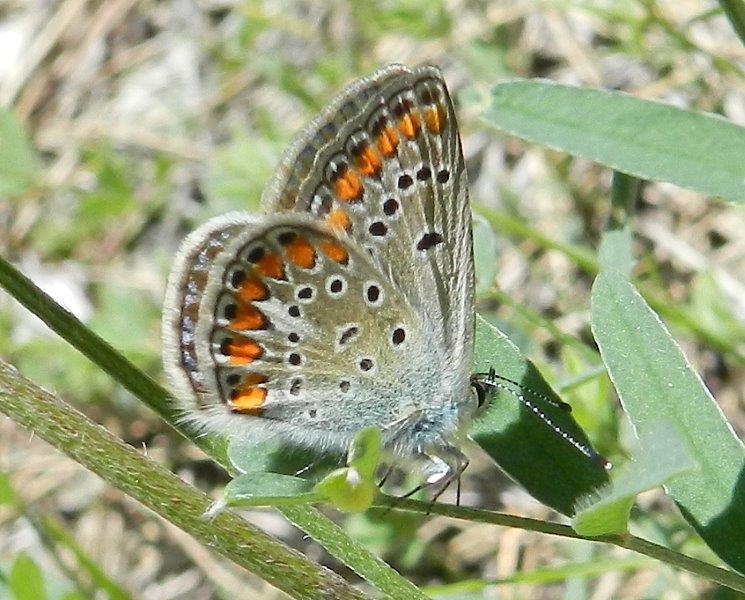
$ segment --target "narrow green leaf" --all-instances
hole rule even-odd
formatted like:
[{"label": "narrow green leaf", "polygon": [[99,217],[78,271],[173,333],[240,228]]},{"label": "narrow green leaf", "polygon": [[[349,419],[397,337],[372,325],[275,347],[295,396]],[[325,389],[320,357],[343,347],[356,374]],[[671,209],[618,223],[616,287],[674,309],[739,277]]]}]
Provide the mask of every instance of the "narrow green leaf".
[{"label": "narrow green leaf", "polygon": [[323,540],[323,546],[333,556],[369,581],[389,597],[396,600],[427,600],[427,596],[408,580],[370,551],[361,543],[352,537],[338,525],[315,510],[309,510],[309,507],[288,505],[281,507],[281,513],[315,540]]},{"label": "narrow green leaf", "polygon": [[[42,516],[34,526],[56,543],[65,548],[77,559],[77,568],[86,573],[97,587],[106,594],[108,600],[130,600],[131,597],[124,588],[108,577],[104,570],[79,547],[75,539],[53,519],[47,516]],[[32,518],[32,523],[37,520]],[[27,512],[26,517],[30,518]]]},{"label": "narrow green leaf", "polygon": [[0,109],[0,200],[20,195],[25,192],[35,184],[38,176],[38,164],[36,155],[22,123],[9,111]]},{"label": "narrow green leaf", "polygon": [[[557,396],[535,368],[502,333],[477,315],[476,336],[475,372],[486,372],[493,367],[497,374],[519,383],[520,387],[500,383],[500,388],[484,413],[472,426],[470,433],[476,442],[498,463],[500,467],[538,500],[567,515],[572,514],[574,506],[579,498],[608,482],[607,473],[596,461],[592,460],[564,438],[558,429],[589,450],[590,445],[584,433],[567,411],[553,405],[546,399],[559,400]],[[520,394],[550,421],[551,425],[540,418],[517,398]]]},{"label": "narrow green leaf", "polygon": [[0,506],[5,505],[17,506],[19,501],[17,496],[11,484],[9,476],[7,474],[0,472]]},{"label": "narrow green leaf", "polygon": [[272,506],[286,504],[300,504],[321,501],[320,496],[312,491],[313,483],[307,480],[287,475],[264,472],[254,472],[239,476],[229,482],[223,493],[223,501],[228,506]]},{"label": "narrow green leaf", "polygon": [[592,304],[592,328],[608,371],[638,436],[642,437],[656,422],[665,421],[674,424],[690,455],[700,465],[700,470],[678,476],[666,485],[667,491],[679,506],[684,516],[718,555],[737,570],[745,571],[745,503],[741,502],[745,494],[745,450],[712,397],[683,355],[663,324],[631,285],[614,273],[600,273],[593,287]]},{"label": "narrow green leaf", "polygon": [[663,485],[682,473],[693,471],[698,467],[677,432],[674,425],[667,422],[657,422],[640,439],[632,460],[612,475],[610,485],[580,501],[572,526],[581,535],[596,536],[612,534],[621,534],[626,532],[630,510],[638,494]]},{"label": "narrow green leaf", "polygon": [[13,565],[9,575],[9,586],[14,595],[15,600],[43,600],[47,597],[43,572],[39,566],[27,555],[22,553],[18,555]]},{"label": "narrow green leaf", "polygon": [[630,277],[634,264],[632,246],[633,232],[629,221],[638,192],[639,183],[637,179],[617,171],[614,172],[611,199],[611,210],[606,228],[603,234],[598,252],[598,260],[602,270],[614,270],[626,278]]},{"label": "narrow green leaf", "polygon": [[714,115],[695,113],[659,103],[642,100],[623,93],[580,88],[539,81],[515,81],[496,85],[492,89],[492,99],[483,116],[490,125],[519,137],[598,162],[619,171],[645,179],[666,181],[710,195],[736,202],[745,202],[745,129]]}]

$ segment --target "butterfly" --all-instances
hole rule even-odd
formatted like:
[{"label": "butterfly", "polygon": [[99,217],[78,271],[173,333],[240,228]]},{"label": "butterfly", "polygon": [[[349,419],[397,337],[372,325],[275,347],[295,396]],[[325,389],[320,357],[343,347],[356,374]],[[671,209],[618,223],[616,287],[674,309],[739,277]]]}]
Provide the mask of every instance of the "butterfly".
[{"label": "butterfly", "polygon": [[442,488],[458,477],[469,462],[460,449],[465,431],[489,393],[489,383],[471,377],[474,337],[474,268],[467,178],[454,106],[439,68],[427,65],[411,69],[394,63],[350,84],[309,124],[286,151],[262,198],[263,214],[231,213],[212,219],[187,237],[176,257],[168,283],[163,316],[164,366],[185,419],[204,431],[263,439],[276,436],[290,444],[320,451],[344,451],[357,432],[372,425],[382,430],[384,450],[395,460],[416,465],[429,485]]}]

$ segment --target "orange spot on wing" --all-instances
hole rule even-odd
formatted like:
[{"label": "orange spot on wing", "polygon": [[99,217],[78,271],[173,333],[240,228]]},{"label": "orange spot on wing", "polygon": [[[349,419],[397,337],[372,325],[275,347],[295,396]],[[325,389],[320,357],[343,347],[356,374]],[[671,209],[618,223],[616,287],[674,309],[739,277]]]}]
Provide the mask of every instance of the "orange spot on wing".
[{"label": "orange spot on wing", "polygon": [[261,413],[261,409],[266,400],[267,390],[256,385],[242,387],[232,399],[231,403],[233,411],[258,417]]},{"label": "orange spot on wing", "polygon": [[357,165],[361,173],[368,177],[378,177],[382,169],[382,162],[377,152],[368,146],[364,148],[357,158]]},{"label": "orange spot on wing", "polygon": [[253,341],[249,339],[240,338],[231,341],[222,349],[224,353],[230,356],[230,364],[234,366],[246,365],[261,357],[264,352],[263,348]]},{"label": "orange spot on wing", "polygon": [[383,156],[388,157],[395,155],[399,141],[398,136],[393,128],[389,127],[385,127],[379,135],[377,139],[377,146]]},{"label": "orange spot on wing", "polygon": [[269,296],[269,290],[259,279],[253,278],[245,281],[241,286],[237,293],[237,298],[244,302],[249,302],[266,300]]},{"label": "orange spot on wing", "polygon": [[441,104],[436,105],[427,109],[425,115],[425,120],[428,130],[433,133],[438,134],[442,131],[446,121],[446,116]]},{"label": "orange spot on wing", "polygon": [[351,222],[349,217],[345,211],[340,209],[332,211],[327,219],[327,223],[334,229],[342,231],[349,231],[351,228]]},{"label": "orange spot on wing", "polygon": [[361,199],[363,192],[363,186],[358,176],[352,171],[348,169],[344,171],[344,173],[335,180],[333,185],[336,194],[341,201],[352,202]]},{"label": "orange spot on wing", "polygon": [[347,250],[339,243],[330,240],[321,242],[320,247],[322,252],[330,259],[338,263],[346,265],[348,262],[349,256]]},{"label": "orange spot on wing", "polygon": [[405,113],[398,122],[398,127],[402,134],[408,139],[413,140],[418,134],[420,127],[419,119],[414,115],[410,113]]},{"label": "orange spot on wing", "polygon": [[253,305],[244,303],[238,306],[236,317],[230,323],[230,327],[235,330],[255,330],[264,329],[267,324],[266,317],[256,308]]},{"label": "orange spot on wing", "polygon": [[260,259],[256,264],[256,269],[261,275],[275,279],[285,279],[284,269],[281,257],[276,254],[267,254]]},{"label": "orange spot on wing", "polygon": [[298,236],[287,248],[287,257],[290,262],[299,267],[307,269],[311,269],[315,266],[316,258],[314,249],[307,239]]}]

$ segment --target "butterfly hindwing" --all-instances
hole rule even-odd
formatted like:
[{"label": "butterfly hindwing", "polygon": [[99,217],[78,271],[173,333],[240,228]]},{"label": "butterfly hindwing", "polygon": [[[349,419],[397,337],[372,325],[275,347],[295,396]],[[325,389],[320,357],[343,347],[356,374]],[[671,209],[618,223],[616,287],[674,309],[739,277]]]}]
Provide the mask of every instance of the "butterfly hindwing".
[{"label": "butterfly hindwing", "polygon": [[[276,215],[262,218],[236,213],[214,219],[189,237],[170,282],[168,305],[176,307],[164,317],[165,344],[175,352],[168,372],[181,397],[191,399],[191,416],[201,426],[235,429],[239,423],[224,418],[231,413],[272,422],[272,427],[301,438],[312,431],[333,445],[335,436],[345,439],[369,422],[391,423],[405,414],[407,401],[402,399],[400,386],[417,387],[422,374],[415,371],[402,379],[398,364],[416,365],[422,359],[421,348],[427,346],[421,320],[372,261],[368,253],[306,215]],[[374,390],[375,403],[361,401]],[[434,353],[426,363],[434,364]]]}]

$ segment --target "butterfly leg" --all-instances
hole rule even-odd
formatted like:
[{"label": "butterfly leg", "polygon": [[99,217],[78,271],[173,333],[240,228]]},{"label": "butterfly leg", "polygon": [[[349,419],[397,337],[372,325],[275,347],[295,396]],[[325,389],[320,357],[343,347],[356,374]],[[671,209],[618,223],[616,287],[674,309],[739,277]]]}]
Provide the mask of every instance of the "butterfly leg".
[{"label": "butterfly leg", "polygon": [[469,463],[468,458],[455,446],[449,445],[438,449],[438,453],[431,455],[422,455],[423,463],[422,472],[425,478],[425,486],[430,487],[433,491],[433,496],[432,500],[434,503],[455,480],[459,481],[462,473],[467,467]]},{"label": "butterfly leg", "polygon": [[394,470],[395,466],[394,464],[390,464],[385,470],[380,480],[377,484],[377,487],[382,490],[383,487],[390,476]]}]

